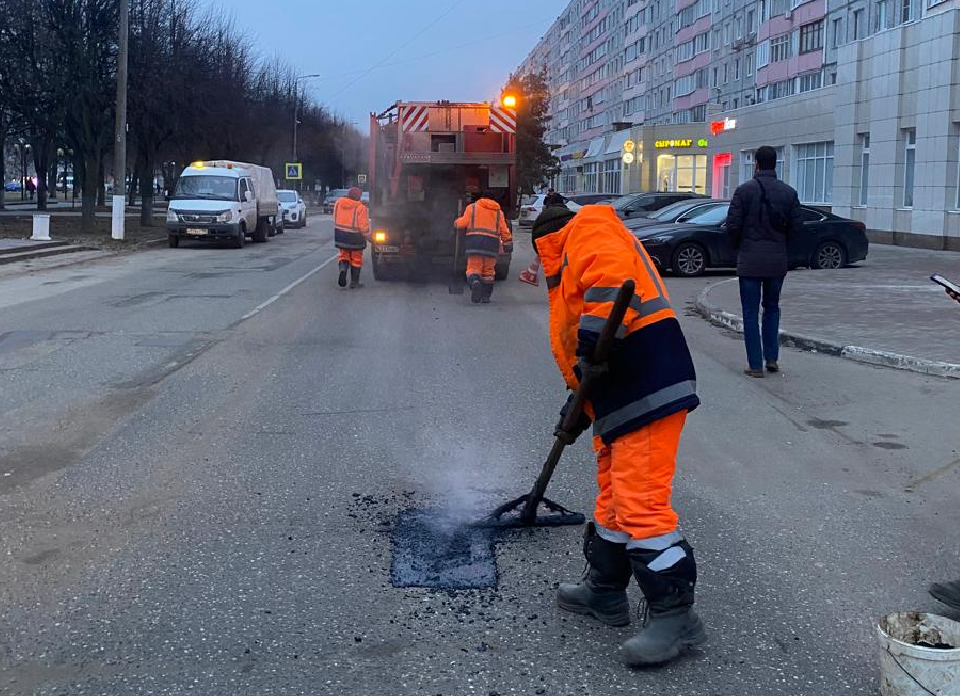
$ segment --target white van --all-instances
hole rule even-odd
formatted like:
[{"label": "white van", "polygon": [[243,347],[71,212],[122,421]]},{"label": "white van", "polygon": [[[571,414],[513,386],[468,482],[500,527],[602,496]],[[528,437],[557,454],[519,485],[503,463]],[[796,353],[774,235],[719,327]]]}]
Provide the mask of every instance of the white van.
[{"label": "white van", "polygon": [[218,160],[193,163],[183,171],[169,203],[166,225],[170,248],[177,248],[183,238],[202,241],[229,240],[235,248],[242,248],[246,237],[251,237],[256,242],[266,242],[268,237],[283,231],[273,174],[270,169],[246,163]]}]

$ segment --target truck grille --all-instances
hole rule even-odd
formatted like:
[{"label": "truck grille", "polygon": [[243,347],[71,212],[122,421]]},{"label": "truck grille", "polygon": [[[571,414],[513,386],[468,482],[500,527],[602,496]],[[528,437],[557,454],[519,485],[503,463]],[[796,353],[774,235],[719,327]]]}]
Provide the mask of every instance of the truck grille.
[{"label": "truck grille", "polygon": [[216,222],[216,215],[208,213],[179,213],[179,216],[182,222],[200,224],[212,224]]}]

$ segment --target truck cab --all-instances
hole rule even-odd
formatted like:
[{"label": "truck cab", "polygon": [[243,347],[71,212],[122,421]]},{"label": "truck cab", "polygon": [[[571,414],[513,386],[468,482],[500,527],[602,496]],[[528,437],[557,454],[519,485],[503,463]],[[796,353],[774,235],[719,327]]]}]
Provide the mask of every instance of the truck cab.
[{"label": "truck cab", "polygon": [[[486,103],[439,102],[398,102],[383,113],[371,115],[370,208],[373,237],[372,254],[374,276],[380,279],[400,270],[412,271],[428,265],[449,268],[466,264],[453,222],[480,192],[497,201],[503,210],[509,226],[516,216],[515,145],[515,112]],[[511,256],[501,251],[497,266],[497,275],[501,280],[508,275]]]}]

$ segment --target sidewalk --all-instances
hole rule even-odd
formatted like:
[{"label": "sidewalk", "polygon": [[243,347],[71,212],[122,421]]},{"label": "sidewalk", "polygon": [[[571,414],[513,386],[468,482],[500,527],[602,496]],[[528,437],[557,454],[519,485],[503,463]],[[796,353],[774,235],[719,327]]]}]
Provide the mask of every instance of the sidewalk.
[{"label": "sidewalk", "polygon": [[[920,250],[873,244],[868,259],[856,267],[833,271],[798,270],[789,274],[783,290],[781,332],[784,342],[801,348],[838,355],[859,361],[960,379],[960,305],[950,300],[943,289],[929,281],[930,274],[939,273],[954,281],[960,280],[960,253]],[[714,323],[742,332],[741,310],[737,280],[732,278],[710,286],[698,297],[697,310]]]}]

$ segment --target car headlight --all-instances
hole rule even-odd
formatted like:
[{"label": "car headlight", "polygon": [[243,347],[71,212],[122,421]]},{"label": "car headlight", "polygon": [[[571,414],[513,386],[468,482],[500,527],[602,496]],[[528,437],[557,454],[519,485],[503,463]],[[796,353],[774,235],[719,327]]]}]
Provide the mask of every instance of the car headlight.
[{"label": "car headlight", "polygon": [[674,235],[660,235],[640,240],[644,243],[661,244],[669,243],[674,240]]},{"label": "car headlight", "polygon": [[166,218],[167,222],[179,222],[179,217],[176,211],[168,208],[167,216]]},{"label": "car headlight", "polygon": [[216,218],[217,222],[226,223],[231,222],[233,218],[233,213],[230,209],[219,214]]}]

